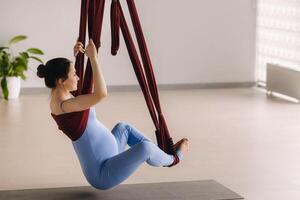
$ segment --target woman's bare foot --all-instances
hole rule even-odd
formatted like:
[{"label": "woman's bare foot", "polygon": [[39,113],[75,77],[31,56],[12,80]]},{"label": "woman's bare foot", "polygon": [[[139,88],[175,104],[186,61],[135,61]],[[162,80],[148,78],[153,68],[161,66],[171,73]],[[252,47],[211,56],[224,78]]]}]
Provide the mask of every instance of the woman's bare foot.
[{"label": "woman's bare foot", "polygon": [[184,138],[182,139],[175,144],[175,148],[177,152],[178,150],[182,153],[185,158],[188,153],[188,149],[189,151],[188,146],[188,139],[186,138]]}]

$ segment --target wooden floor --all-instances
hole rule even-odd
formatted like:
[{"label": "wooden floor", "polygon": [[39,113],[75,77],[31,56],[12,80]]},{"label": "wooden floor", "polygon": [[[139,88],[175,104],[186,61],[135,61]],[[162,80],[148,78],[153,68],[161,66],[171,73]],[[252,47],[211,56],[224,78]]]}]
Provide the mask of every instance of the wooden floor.
[{"label": "wooden floor", "polygon": [[[297,103],[273,97],[267,97],[264,92],[256,88],[247,88],[245,89],[214,89],[161,91],[160,95],[162,107],[171,133],[175,141],[183,137],[190,138],[190,155],[176,167],[170,168],[163,168],[151,167],[144,163],[124,184],[189,181],[212,179],[238,193],[246,199],[255,200],[300,200],[300,107]],[[80,168],[79,163],[69,139],[57,130],[56,124],[51,118],[48,106],[49,95],[22,95],[20,99],[7,102],[0,99],[0,190],[9,190],[39,188],[54,188],[84,186],[88,186]],[[154,129],[141,92],[110,92],[107,98],[96,106],[98,119],[110,129],[119,121],[129,122],[138,128],[148,137],[154,140]]]},{"label": "wooden floor", "polygon": [[123,185],[107,191],[101,191],[94,189],[91,187],[73,187],[67,188],[45,189],[20,190],[18,191],[0,191],[0,200],[41,200],[39,199],[47,200],[142,200],[207,200],[236,200],[244,198],[218,183],[212,180],[207,180],[205,181],[194,181],[180,182],[158,183],[137,184]]}]

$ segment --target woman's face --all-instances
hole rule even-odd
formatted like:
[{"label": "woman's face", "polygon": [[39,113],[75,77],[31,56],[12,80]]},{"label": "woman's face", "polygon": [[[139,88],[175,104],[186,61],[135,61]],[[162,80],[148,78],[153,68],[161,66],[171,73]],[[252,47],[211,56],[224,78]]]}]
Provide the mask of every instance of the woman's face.
[{"label": "woman's face", "polygon": [[64,88],[71,92],[71,91],[75,91],[77,90],[77,86],[79,78],[76,73],[76,71],[74,66],[71,62],[70,65],[69,71],[68,75],[68,78],[65,80],[64,80],[62,84],[63,84]]}]

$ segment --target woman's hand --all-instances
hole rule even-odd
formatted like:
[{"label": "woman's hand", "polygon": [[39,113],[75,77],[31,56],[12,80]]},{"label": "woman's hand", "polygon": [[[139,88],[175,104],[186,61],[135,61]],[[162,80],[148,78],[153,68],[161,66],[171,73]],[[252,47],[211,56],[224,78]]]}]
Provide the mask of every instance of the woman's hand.
[{"label": "woman's hand", "polygon": [[97,58],[97,51],[94,43],[92,39],[90,39],[85,51],[85,53],[90,59],[93,58]]},{"label": "woman's hand", "polygon": [[73,49],[73,53],[75,57],[76,57],[79,52],[84,53],[85,53],[85,49],[83,48],[83,44],[81,42],[77,41]]}]

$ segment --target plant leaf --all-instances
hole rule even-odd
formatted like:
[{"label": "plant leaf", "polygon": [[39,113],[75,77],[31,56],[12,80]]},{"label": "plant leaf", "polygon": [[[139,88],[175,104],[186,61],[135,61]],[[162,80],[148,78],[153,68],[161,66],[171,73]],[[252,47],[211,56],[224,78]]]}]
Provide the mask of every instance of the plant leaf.
[{"label": "plant leaf", "polygon": [[9,54],[4,51],[3,51],[1,55],[1,59],[0,60],[1,60],[0,67],[1,75],[4,76],[8,75],[9,70],[12,66],[12,62],[11,64],[9,57]]},{"label": "plant leaf", "polygon": [[29,58],[31,58],[43,64],[43,61],[41,59],[34,56],[30,56]]},{"label": "plant leaf", "polygon": [[44,55],[43,51],[37,48],[30,48],[26,50],[28,53],[36,54],[43,55]]},{"label": "plant leaf", "polygon": [[22,80],[26,80],[26,77],[23,72],[18,76],[20,76]]},{"label": "plant leaf", "polygon": [[25,70],[26,71],[27,70],[27,66],[25,65],[17,65],[19,66],[15,66],[11,74],[9,75],[14,76],[18,76],[22,77],[22,76]]},{"label": "plant leaf", "polygon": [[9,41],[9,45],[11,45],[23,40],[24,40],[28,37],[24,35],[18,35],[14,37]]},{"label": "plant leaf", "polygon": [[25,59],[28,59],[29,58],[29,54],[26,52],[22,52],[18,54]]},{"label": "plant leaf", "polygon": [[3,94],[4,99],[8,100],[9,91],[8,90],[6,77],[4,77],[1,81],[1,86]]}]

